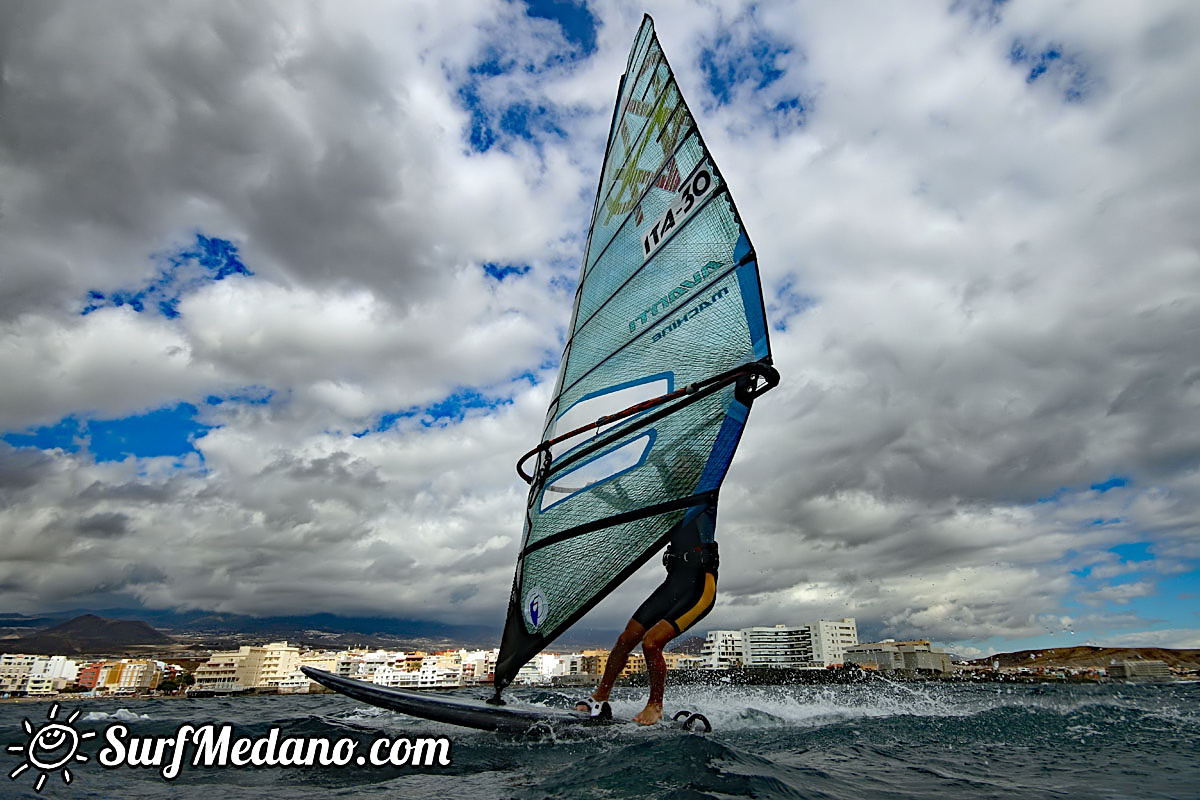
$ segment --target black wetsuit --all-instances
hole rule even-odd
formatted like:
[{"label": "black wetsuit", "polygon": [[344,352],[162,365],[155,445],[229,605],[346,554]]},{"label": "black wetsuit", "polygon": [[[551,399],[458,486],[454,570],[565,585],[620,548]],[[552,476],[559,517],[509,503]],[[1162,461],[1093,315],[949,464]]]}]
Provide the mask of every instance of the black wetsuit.
[{"label": "black wetsuit", "polygon": [[715,601],[718,561],[715,538],[716,501],[708,506],[690,523],[681,525],[673,532],[664,556],[667,575],[664,581],[633,614],[633,619],[648,630],[661,620],[665,620],[673,626],[677,636],[689,628],[711,611]]}]

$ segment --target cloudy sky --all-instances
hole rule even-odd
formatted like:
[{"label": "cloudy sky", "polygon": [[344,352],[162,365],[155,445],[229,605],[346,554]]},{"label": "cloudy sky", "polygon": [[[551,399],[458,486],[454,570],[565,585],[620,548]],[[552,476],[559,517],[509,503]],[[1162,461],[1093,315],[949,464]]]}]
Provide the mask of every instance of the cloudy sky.
[{"label": "cloudy sky", "polygon": [[[1200,647],[1200,71],[1200,7],[1194,3],[929,2],[925,4],[602,2],[442,0],[404,3],[8,2],[0,13],[0,612],[142,605],[266,615],[330,611],[501,626],[520,534],[525,489],[512,465],[536,440],[557,369],[618,80],[643,11],[653,13],[661,42],[756,241],[782,385],[757,404],[722,497],[722,592],[706,629],[856,616],[864,638],[926,636],[971,652],[1086,643]],[[650,566],[591,614],[587,625],[616,628],[661,576]]]}]

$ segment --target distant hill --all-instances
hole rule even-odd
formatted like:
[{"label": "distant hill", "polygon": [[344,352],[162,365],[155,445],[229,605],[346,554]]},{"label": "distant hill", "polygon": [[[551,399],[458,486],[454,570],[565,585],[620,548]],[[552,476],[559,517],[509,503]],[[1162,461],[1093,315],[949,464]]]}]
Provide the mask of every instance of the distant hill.
[{"label": "distant hill", "polygon": [[672,642],[668,649],[670,652],[687,654],[688,655],[700,655],[705,639],[704,637],[692,635]]},{"label": "distant hill", "polygon": [[1056,666],[1081,668],[1090,667],[1106,667],[1115,662],[1130,660],[1160,660],[1170,665],[1190,669],[1200,669],[1200,650],[1191,649],[1137,648],[1122,648],[1091,646],[1073,646],[1036,650],[1025,650],[1009,653],[1004,653],[974,660],[972,664],[990,666],[997,660],[1001,667],[1039,667]]},{"label": "distant hill", "polygon": [[[327,613],[281,617],[262,617],[207,611],[176,611],[132,608],[110,608],[48,613],[37,618],[42,627],[62,621],[72,621],[80,616],[141,622],[156,632],[165,631],[174,636],[194,636],[217,637],[243,636],[265,641],[287,640],[340,646],[348,644],[377,643],[400,640],[450,642],[491,647],[499,641],[502,619],[494,625],[459,625],[420,620],[379,617],[345,617]],[[28,628],[30,618],[17,614],[0,614],[0,627],[6,627],[10,633],[24,633],[17,628]],[[0,639],[0,651],[14,652],[16,639]],[[606,632],[597,639],[608,641],[617,634]]]},{"label": "distant hill", "polygon": [[85,614],[44,630],[14,639],[0,640],[0,651],[11,653],[50,654],[64,654],[101,653],[136,645],[151,645],[172,643],[172,639],[143,622],[126,620],[108,620],[92,614]]}]

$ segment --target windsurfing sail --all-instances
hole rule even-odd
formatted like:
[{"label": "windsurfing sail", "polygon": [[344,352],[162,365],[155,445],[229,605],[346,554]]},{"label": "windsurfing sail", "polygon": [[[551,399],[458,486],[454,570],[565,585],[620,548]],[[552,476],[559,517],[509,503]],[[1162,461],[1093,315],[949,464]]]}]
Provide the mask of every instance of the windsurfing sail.
[{"label": "windsurfing sail", "polygon": [[711,156],[684,101],[647,15],[636,35],[618,91],[567,342],[541,440],[518,464],[518,471],[530,484],[524,530],[495,676],[496,698],[526,663],[662,548],[671,532],[713,502],[738,444],[753,398],[778,383],[771,356],[756,256],[723,176]]}]

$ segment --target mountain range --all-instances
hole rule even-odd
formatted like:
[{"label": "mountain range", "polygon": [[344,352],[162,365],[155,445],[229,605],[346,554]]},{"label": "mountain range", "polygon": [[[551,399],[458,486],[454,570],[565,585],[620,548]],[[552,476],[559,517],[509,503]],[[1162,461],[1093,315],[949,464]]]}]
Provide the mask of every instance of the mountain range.
[{"label": "mountain range", "polygon": [[[104,609],[75,609],[32,616],[15,613],[0,613],[0,635],[20,636],[27,631],[48,628],[84,616],[140,622],[171,636],[180,638],[233,639],[252,637],[261,641],[286,641],[343,646],[350,644],[383,645],[399,642],[450,642],[464,646],[489,648],[498,646],[502,625],[457,625],[425,620],[379,617],[353,617],[324,613],[306,615],[261,617],[206,611],[189,611],[181,612],[135,608],[108,608]],[[565,646],[590,647],[609,647],[616,636],[616,631],[576,627],[558,640]],[[0,647],[11,650],[13,639],[0,639]]]},{"label": "mountain range", "polygon": [[0,652],[51,655],[72,655],[90,653],[103,653],[135,646],[148,645],[171,644],[173,640],[144,622],[127,620],[108,620],[92,614],[84,614],[49,628],[16,638],[0,640]]},{"label": "mountain range", "polygon": [[1038,650],[1025,650],[994,655],[972,661],[976,665],[989,666],[998,661],[1001,667],[1040,667],[1055,666],[1080,668],[1095,667],[1107,667],[1116,662],[1131,660],[1160,660],[1171,666],[1189,669],[1200,669],[1200,650],[1191,649],[1139,648],[1124,648],[1093,646],[1073,646]]}]

